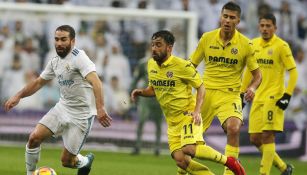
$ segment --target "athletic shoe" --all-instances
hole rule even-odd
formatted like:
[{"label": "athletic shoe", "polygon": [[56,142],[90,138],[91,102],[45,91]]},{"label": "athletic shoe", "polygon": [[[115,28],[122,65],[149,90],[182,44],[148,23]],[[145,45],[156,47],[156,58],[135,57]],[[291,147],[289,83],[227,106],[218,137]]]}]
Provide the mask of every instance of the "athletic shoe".
[{"label": "athletic shoe", "polygon": [[91,153],[88,154],[84,157],[87,157],[89,161],[85,166],[79,169],[78,168],[78,172],[77,175],[89,175],[90,171],[91,171],[91,167],[94,160],[94,155]]},{"label": "athletic shoe", "polygon": [[283,171],[281,175],[292,175],[292,174],[294,167],[293,165],[289,164],[287,164],[287,167],[285,171],[284,172]]},{"label": "athletic shoe", "polygon": [[237,159],[233,157],[227,157],[227,160],[225,166],[229,168],[235,175],[246,175],[245,171],[243,167]]}]

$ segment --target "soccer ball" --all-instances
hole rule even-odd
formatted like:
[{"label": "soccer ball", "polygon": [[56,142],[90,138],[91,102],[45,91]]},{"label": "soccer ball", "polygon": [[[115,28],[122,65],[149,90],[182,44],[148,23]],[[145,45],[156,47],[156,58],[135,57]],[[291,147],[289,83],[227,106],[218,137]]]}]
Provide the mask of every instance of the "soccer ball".
[{"label": "soccer ball", "polygon": [[57,175],[55,171],[55,170],[52,169],[52,168],[44,166],[45,167],[41,167],[35,170],[33,174],[34,175]]}]

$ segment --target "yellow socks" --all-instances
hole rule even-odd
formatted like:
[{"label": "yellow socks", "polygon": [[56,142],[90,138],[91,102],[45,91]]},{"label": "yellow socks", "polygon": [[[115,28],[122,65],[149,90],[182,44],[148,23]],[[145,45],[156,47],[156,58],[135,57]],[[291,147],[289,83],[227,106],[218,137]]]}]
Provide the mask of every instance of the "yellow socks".
[{"label": "yellow socks", "polygon": [[[225,156],[229,157],[227,156],[229,156],[233,157],[238,158],[239,154],[239,147],[234,147],[228,144],[227,144],[225,148]],[[225,167],[224,171],[224,175],[234,175],[233,172],[226,167]]]},{"label": "yellow socks", "polygon": [[178,167],[177,168],[177,175],[187,175],[187,171]]},{"label": "yellow socks", "polygon": [[210,170],[209,168],[204,165],[197,162],[192,159],[191,159],[186,171],[190,173],[192,175],[214,175]]},{"label": "yellow socks", "polygon": [[196,147],[195,156],[196,158],[210,160],[224,165],[226,163],[227,159],[227,157],[222,154],[221,153],[206,145],[197,145]]},{"label": "yellow socks", "polygon": [[262,152],[262,158],[260,166],[260,174],[263,175],[269,175],[272,165],[274,157],[275,151],[275,143],[271,143],[267,144],[263,144],[262,147],[263,151]]},{"label": "yellow socks", "polygon": [[[281,172],[285,171],[285,170],[287,167],[286,163],[284,162],[276,152],[276,148],[275,151],[273,161],[273,165],[278,168]],[[259,149],[262,154],[263,150],[263,146],[262,144],[259,148]]]}]

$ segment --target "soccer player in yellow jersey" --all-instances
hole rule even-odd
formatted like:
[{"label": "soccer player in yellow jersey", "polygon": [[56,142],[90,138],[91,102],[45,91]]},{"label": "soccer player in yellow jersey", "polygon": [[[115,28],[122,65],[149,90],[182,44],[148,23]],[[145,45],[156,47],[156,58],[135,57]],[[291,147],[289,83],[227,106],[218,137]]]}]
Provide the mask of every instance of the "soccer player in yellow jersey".
[{"label": "soccer player in yellow jersey", "polygon": [[[250,113],[249,128],[250,140],[262,153],[262,157],[260,169],[260,175],[269,175],[272,163],[279,168],[283,175],[291,175],[293,167],[291,165],[287,165],[277,154],[275,148],[275,132],[283,132],[284,118],[284,111],[287,107],[290,101],[290,99],[295,87],[298,75],[295,62],[288,44],[279,37],[275,35],[276,29],[276,17],[272,14],[267,14],[259,18],[259,30],[262,36],[254,39],[255,57],[260,67],[260,69],[263,75],[263,79],[261,84],[258,88],[254,97]],[[243,79],[242,92],[244,92],[246,85],[250,80],[250,74],[246,72]],[[289,73],[289,79],[287,88],[285,88],[285,73],[286,69]]]},{"label": "soccer player in yellow jersey", "polygon": [[[249,101],[254,97],[254,93],[261,81],[261,73],[258,65],[253,56],[254,54],[250,40],[235,29],[240,21],[241,7],[233,2],[228,2],[222,7],[220,19],[221,27],[215,30],[203,34],[196,49],[190,58],[193,65],[198,66],[202,60],[204,60],[205,68],[203,77],[206,90],[206,94],[201,111],[203,122],[204,133],[209,128],[215,116],[217,116],[220,122],[222,127],[227,135],[227,144],[225,148],[225,155],[229,156],[238,157],[239,153],[239,140],[240,128],[243,122],[241,100],[240,95],[241,77],[245,66],[247,66],[251,72],[254,78],[249,85],[246,91],[245,99]],[[230,170],[226,168],[223,174],[233,174]]]},{"label": "soccer player in yellow jersey", "polygon": [[[171,32],[162,30],[153,34],[152,39],[152,58],[148,62],[148,79],[149,83],[147,88],[141,89],[134,89],[131,94],[131,98],[134,102],[137,96],[151,97],[155,96],[160,105],[165,116],[168,127],[168,142],[172,157],[175,161],[178,167],[177,174],[184,174],[189,173],[195,175],[211,175],[213,174],[206,166],[195,161],[193,158],[206,159],[225,165],[237,175],[245,175],[245,171],[238,161],[232,157],[227,157],[210,147],[204,144],[202,133],[202,120],[200,111],[205,91],[201,77],[194,67],[190,62],[172,55],[171,53],[175,39]],[[192,93],[192,87],[197,89],[196,100]]]}]

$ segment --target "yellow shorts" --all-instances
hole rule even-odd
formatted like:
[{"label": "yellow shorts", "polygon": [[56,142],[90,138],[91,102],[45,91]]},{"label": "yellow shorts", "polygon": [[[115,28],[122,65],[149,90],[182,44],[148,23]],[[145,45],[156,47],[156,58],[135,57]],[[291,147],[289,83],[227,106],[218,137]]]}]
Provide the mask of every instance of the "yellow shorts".
[{"label": "yellow shorts", "polygon": [[175,151],[180,149],[184,146],[190,144],[195,144],[204,143],[203,135],[202,130],[202,124],[198,126],[193,123],[192,115],[188,114],[181,114],[182,120],[176,124],[173,123],[171,126],[168,122],[168,140],[170,152],[172,153]]},{"label": "yellow shorts", "polygon": [[201,110],[203,121],[203,131],[206,132],[206,131],[210,126],[215,116],[218,118],[221,124],[222,125],[228,118],[232,117],[236,117],[243,121],[242,110],[242,104],[240,96],[240,93],[236,91],[236,92],[225,90],[226,91],[220,90],[206,89],[206,92],[203,105]]},{"label": "yellow shorts", "polygon": [[273,131],[283,131],[284,123],[284,111],[277,106],[275,105],[277,100],[271,99],[263,103],[253,103],[251,109],[249,117],[249,133],[261,133],[266,130]]}]

